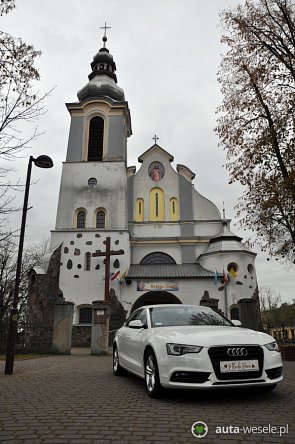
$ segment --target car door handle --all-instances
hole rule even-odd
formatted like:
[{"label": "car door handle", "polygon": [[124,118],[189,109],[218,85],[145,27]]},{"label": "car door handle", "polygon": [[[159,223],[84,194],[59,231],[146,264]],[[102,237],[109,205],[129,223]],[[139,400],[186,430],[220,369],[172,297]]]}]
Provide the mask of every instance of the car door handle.
[{"label": "car door handle", "polygon": [[126,339],[130,339],[132,337],[127,335],[126,334]]}]

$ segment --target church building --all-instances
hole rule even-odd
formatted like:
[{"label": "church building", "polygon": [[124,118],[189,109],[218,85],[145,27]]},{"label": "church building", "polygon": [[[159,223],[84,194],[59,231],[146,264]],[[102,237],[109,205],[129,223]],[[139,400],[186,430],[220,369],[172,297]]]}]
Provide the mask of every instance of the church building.
[{"label": "church building", "polygon": [[117,85],[116,66],[113,57],[105,46],[107,38],[103,36],[104,45],[93,58],[88,82],[78,93],[78,101],[66,104],[71,120],[66,158],[63,164],[55,229],[51,233],[50,252],[44,259],[43,267],[34,269],[32,273],[34,280],[48,275],[53,255],[59,252],[57,280],[59,290],[64,300],[74,303],[74,327],[91,325],[91,305],[94,300],[104,300],[106,256],[107,238],[110,238],[110,265],[108,275],[110,291],[127,314],[142,305],[162,303],[175,303],[198,304],[211,306],[230,318],[237,319],[241,316],[239,301],[255,299],[257,292],[257,282],[255,270],[255,254],[242,243],[242,239],[231,231],[230,220],[221,215],[216,205],[198,192],[193,183],[196,174],[188,167],[177,162],[181,162],[181,152],[172,152],[168,146],[161,147],[155,135],[152,147],[144,147],[138,159],[140,167],[128,166],[127,140],[132,134],[130,109],[123,90]]}]

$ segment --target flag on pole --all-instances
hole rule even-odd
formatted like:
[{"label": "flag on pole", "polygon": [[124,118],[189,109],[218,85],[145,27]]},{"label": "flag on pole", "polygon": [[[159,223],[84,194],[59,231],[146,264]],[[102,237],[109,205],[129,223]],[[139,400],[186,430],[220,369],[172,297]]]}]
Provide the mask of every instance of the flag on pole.
[{"label": "flag on pole", "polygon": [[236,278],[238,273],[237,272],[233,266],[232,266],[229,271],[230,275],[234,278]]},{"label": "flag on pole", "polygon": [[219,276],[217,271],[215,268],[214,280],[214,284],[217,285],[218,283],[218,278]]},{"label": "flag on pole", "polygon": [[223,274],[224,282],[224,286],[228,284],[229,283],[229,279],[228,274],[224,271],[224,267],[223,269]]},{"label": "flag on pole", "polygon": [[112,274],[111,278],[111,282],[112,280],[113,282],[120,273],[119,269],[116,273]]},{"label": "flag on pole", "polygon": [[122,284],[123,282],[123,280],[126,275],[128,271],[128,269],[126,269],[122,274],[119,279],[119,283]]}]

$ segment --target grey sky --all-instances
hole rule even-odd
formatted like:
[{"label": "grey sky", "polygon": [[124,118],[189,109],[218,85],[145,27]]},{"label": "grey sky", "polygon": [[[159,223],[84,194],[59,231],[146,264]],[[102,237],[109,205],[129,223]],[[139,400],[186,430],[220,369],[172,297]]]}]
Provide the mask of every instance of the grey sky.
[{"label": "grey sky", "polygon": [[[38,182],[31,187],[30,203],[33,207],[28,214],[28,224],[26,234],[26,244],[49,237],[50,229],[54,229],[62,163],[65,159],[70,119],[64,103],[77,100],[76,92],[87,83],[92,57],[102,45],[103,31],[99,29],[106,21],[109,26],[107,46],[112,54],[117,65],[118,85],[124,89],[131,112],[133,134],[128,143],[128,165],[137,165],[137,157],[154,143],[152,139],[155,133],[159,136],[159,145],[172,154],[176,163],[185,164],[196,173],[195,188],[216,204],[222,212],[222,202],[225,202],[226,216],[235,219],[234,207],[242,189],[237,185],[229,185],[227,172],[223,167],[225,156],[213,131],[216,119],[215,111],[222,99],[216,77],[220,61],[220,54],[227,49],[220,44],[219,10],[237,4],[235,0],[17,0],[17,9],[1,19],[1,29],[17,36],[43,52],[38,62],[41,78],[38,87],[42,93],[56,86],[47,103],[48,113],[39,120],[39,131],[47,131],[33,145],[29,155],[48,154],[54,159],[55,168],[47,171],[34,168],[32,180]],[[294,266],[283,264],[274,260],[266,261],[266,256],[260,253],[255,262],[260,286],[269,286],[281,294],[283,299],[290,301],[295,297],[294,285],[295,279]],[[19,159],[13,164],[24,182],[26,172],[27,159]],[[13,216],[12,225],[17,228],[20,224],[20,212]],[[232,224],[235,232],[245,238],[245,232]],[[20,195],[16,201],[23,201]]]}]

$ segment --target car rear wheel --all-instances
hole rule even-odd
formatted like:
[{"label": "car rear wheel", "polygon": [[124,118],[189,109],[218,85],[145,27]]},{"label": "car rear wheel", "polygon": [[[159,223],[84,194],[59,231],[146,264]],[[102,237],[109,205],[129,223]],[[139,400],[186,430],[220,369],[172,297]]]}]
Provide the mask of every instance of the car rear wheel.
[{"label": "car rear wheel", "polygon": [[118,350],[116,346],[115,346],[113,350],[113,373],[117,376],[122,376],[127,373],[126,372],[120,365],[119,363],[119,359]]},{"label": "car rear wheel", "polygon": [[147,353],[145,360],[145,383],[147,392],[150,397],[155,398],[159,397],[162,391],[162,387],[160,383],[158,367],[155,355],[151,349]]}]

